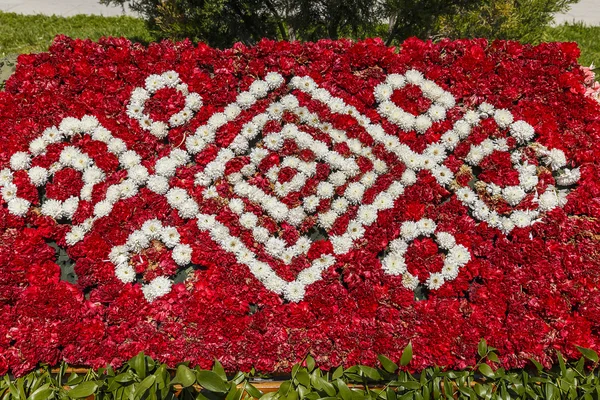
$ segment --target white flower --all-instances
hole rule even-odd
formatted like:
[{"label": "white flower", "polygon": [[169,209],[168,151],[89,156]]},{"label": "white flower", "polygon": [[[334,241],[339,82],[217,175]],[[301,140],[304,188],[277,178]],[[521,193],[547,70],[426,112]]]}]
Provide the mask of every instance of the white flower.
[{"label": "white flower", "polygon": [[299,226],[305,219],[306,218],[306,214],[301,206],[289,210],[287,222],[295,226]]},{"label": "white flower", "polygon": [[251,229],[256,226],[258,222],[258,218],[255,214],[247,212],[241,215],[239,221],[241,225],[247,229]]},{"label": "white flower", "polygon": [[156,174],[166,177],[171,177],[175,174],[177,166],[177,162],[173,160],[169,157],[165,157],[158,160],[155,164],[155,170]]},{"label": "white flower", "polygon": [[2,186],[12,182],[13,173],[10,169],[6,168],[1,170],[0,171],[0,186]]},{"label": "white flower", "polygon": [[165,87],[167,83],[161,75],[153,74],[147,77],[145,81],[145,87],[148,92],[153,93],[158,90]]},{"label": "white flower", "polygon": [[382,266],[385,272],[392,275],[399,275],[404,274],[407,270],[407,266],[405,262],[404,257],[400,255],[392,253],[385,257],[383,260]]},{"label": "white flower", "polygon": [[517,210],[512,213],[513,214],[509,217],[514,224],[514,225],[520,228],[523,228],[528,226],[531,225],[532,216],[529,211]]},{"label": "white flower", "polygon": [[454,131],[447,131],[446,133],[442,135],[440,144],[441,143],[446,149],[450,150],[453,150],[457,145],[459,141],[459,135]]},{"label": "white flower", "polygon": [[510,134],[521,144],[525,143],[531,140],[535,135],[535,131],[533,127],[529,124],[524,121],[520,120],[513,122],[510,126]]},{"label": "white flower", "polygon": [[453,235],[447,232],[439,232],[434,236],[436,236],[436,240],[440,247],[445,250],[449,250],[457,244]]},{"label": "white flower", "polygon": [[406,186],[410,186],[416,183],[417,179],[416,173],[412,170],[408,169],[403,172],[401,179],[401,183]]},{"label": "white flower", "polygon": [[294,302],[298,302],[304,299],[305,292],[304,285],[299,282],[296,281],[292,282],[288,282],[284,290],[284,297],[289,301]]},{"label": "white flower", "polygon": [[179,244],[180,242],[180,235],[175,227],[163,227],[163,228],[160,234],[161,240],[167,247],[172,248]]},{"label": "white flower", "polygon": [[455,279],[458,275],[459,271],[459,267],[455,265],[452,265],[444,263],[444,265],[441,272],[442,276],[447,280],[451,280]]},{"label": "white flower", "polygon": [[157,219],[152,219],[145,221],[141,228],[142,232],[152,240],[155,239],[159,239],[163,228],[162,223]]},{"label": "white flower", "polygon": [[449,184],[453,179],[453,174],[451,170],[445,166],[443,165],[438,165],[432,169],[431,172],[432,174],[436,179],[440,185],[444,186]]},{"label": "white flower", "polygon": [[334,194],[334,187],[331,183],[327,182],[321,182],[317,185],[316,194],[317,196],[324,199],[327,198],[331,198]]},{"label": "white flower", "polygon": [[449,250],[448,254],[446,258],[446,262],[450,265],[454,265],[460,267],[464,265],[470,261],[471,256],[467,248],[463,245],[457,244]]},{"label": "white flower", "polygon": [[526,193],[521,187],[517,186],[506,186],[502,191],[502,196],[511,206],[515,206],[521,202],[525,197]]},{"label": "white flower", "polygon": [[435,230],[437,226],[433,220],[427,218],[423,218],[417,222],[418,228],[421,235],[427,236],[432,235]]},{"label": "white flower", "polygon": [[418,287],[419,283],[418,278],[407,272],[403,274],[402,283],[402,285],[406,288],[410,290],[414,290]]},{"label": "white flower", "polygon": [[154,279],[151,283],[142,287],[142,291],[145,297],[148,302],[153,302],[157,298],[165,295],[171,291],[172,282],[168,278],[163,276],[159,276]]},{"label": "white flower", "polygon": [[408,70],[405,74],[406,81],[411,84],[420,85],[423,83],[424,79],[423,74],[417,70],[411,69],[412,70]]},{"label": "white flower", "polygon": [[467,187],[462,187],[456,191],[457,197],[460,201],[464,203],[469,204],[473,203],[477,198],[476,194],[469,188]]},{"label": "white flower", "polygon": [[268,92],[269,88],[269,86],[265,81],[257,80],[250,85],[248,92],[252,95],[257,98],[261,98],[266,96]]},{"label": "white flower", "polygon": [[105,179],[105,174],[101,169],[96,166],[90,166],[84,170],[82,176],[82,180],[87,184],[95,185]]},{"label": "white flower", "polygon": [[211,215],[202,214],[198,216],[197,225],[200,230],[210,230],[215,226],[216,222],[215,218]]},{"label": "white flower", "polygon": [[127,240],[126,245],[129,251],[136,253],[148,247],[150,243],[148,236],[143,232],[138,230],[131,233]]},{"label": "white flower", "polygon": [[62,205],[63,212],[65,217],[70,218],[68,219],[72,218],[76,211],[79,203],[79,199],[76,197],[72,196],[65,200]]},{"label": "white flower", "polygon": [[10,161],[10,165],[13,170],[21,170],[28,169],[30,166],[31,159],[30,155],[26,152],[16,152],[11,156]]},{"label": "white flower", "polygon": [[496,122],[500,128],[506,128],[513,123],[513,116],[511,112],[505,109],[499,109],[497,110],[496,110],[493,117]]},{"label": "white flower", "polygon": [[41,214],[49,216],[55,219],[61,219],[63,212],[62,206],[62,202],[58,200],[54,199],[49,199],[42,203],[41,210]]},{"label": "white flower", "polygon": [[165,138],[168,134],[168,130],[169,132],[168,126],[165,122],[159,121],[155,121],[150,124],[149,131],[152,135],[160,139]]},{"label": "white flower", "polygon": [[574,169],[564,169],[561,174],[556,177],[556,181],[558,185],[565,186],[569,186],[574,184],[578,182],[581,176],[579,167]]},{"label": "white flower", "polygon": [[45,142],[49,144],[54,143],[56,143],[62,140],[63,136],[63,134],[55,127],[51,127],[46,129],[45,129],[43,133],[42,132],[42,137]]},{"label": "white flower", "polygon": [[179,244],[174,247],[172,251],[172,257],[176,264],[180,266],[184,266],[190,263],[192,254],[192,249],[189,245],[185,244]]},{"label": "white flower", "polygon": [[60,122],[59,127],[60,131],[64,132],[67,136],[72,136],[73,134],[81,132],[81,122],[79,119],[72,117],[66,117]]},{"label": "white flower", "polygon": [[333,210],[329,210],[329,211],[319,214],[318,218],[318,222],[320,226],[326,229],[329,229],[334,223],[338,217],[337,213]]},{"label": "white flower", "polygon": [[494,111],[494,107],[488,103],[484,103],[481,103],[479,107],[480,112],[481,112],[488,115],[492,115],[492,114]]},{"label": "white flower", "polygon": [[345,254],[349,251],[352,246],[353,240],[349,236],[343,235],[341,236],[330,236],[330,240],[333,246],[333,250],[335,254]]},{"label": "white flower", "polygon": [[357,214],[359,222],[363,225],[370,225],[377,220],[378,216],[377,210],[374,206],[370,205],[362,205],[359,209]]},{"label": "white flower", "polygon": [[311,195],[313,196],[308,196],[304,198],[303,202],[303,206],[306,211],[306,212],[311,213],[315,211],[318,206],[320,202],[320,200],[317,196]]},{"label": "white flower", "polygon": [[134,282],[136,277],[135,270],[129,264],[123,263],[119,263],[121,264],[116,264],[115,271],[115,275],[121,282],[126,283],[130,283]]},{"label": "white flower", "polygon": [[539,206],[542,211],[547,211],[551,210],[555,208],[559,205],[559,198],[557,193],[554,187],[549,186],[543,194],[539,196],[538,202]]},{"label": "white flower", "polygon": [[119,187],[120,193],[121,198],[126,199],[131,197],[137,194],[138,190],[138,186],[130,179],[127,179],[123,181],[118,185],[117,186]]},{"label": "white flower", "polygon": [[436,290],[440,288],[443,285],[445,281],[444,277],[442,273],[431,273],[429,277],[426,282],[426,286],[431,290]]},{"label": "white flower", "polygon": [[437,103],[438,104],[446,109],[449,109],[455,106],[456,102],[456,101],[452,94],[448,92],[443,92],[440,97],[438,97],[436,101]]},{"label": "white flower", "polygon": [[327,179],[336,187],[344,185],[346,183],[347,177],[344,173],[340,171],[337,171],[328,176],[330,177]]},{"label": "white flower", "polygon": [[199,210],[198,205],[193,199],[189,198],[188,198],[180,205],[177,208],[179,212],[179,216],[184,219],[190,219],[195,218]]},{"label": "white flower", "polygon": [[29,151],[35,156],[42,154],[46,149],[46,142],[43,137],[38,137],[30,142],[29,145]]},{"label": "white flower", "polygon": [[303,285],[307,285],[311,284],[315,282],[321,278],[321,271],[319,268],[311,267],[306,269],[305,269],[300,272],[297,277],[297,281],[303,284]]},{"label": "white flower", "polygon": [[107,200],[105,200],[98,202],[94,207],[94,216],[98,218],[101,218],[106,216],[109,215],[112,210],[114,204]]},{"label": "white flower", "polygon": [[188,198],[188,195],[185,189],[177,187],[173,187],[167,192],[165,197],[170,205],[175,208],[179,208]]},{"label": "white flower", "polygon": [[49,176],[49,173],[47,169],[38,166],[34,166],[36,167],[32,167],[28,172],[28,175],[32,183],[33,184],[37,187],[41,186],[45,184]]},{"label": "white flower", "polygon": [[549,165],[552,170],[556,170],[566,165],[566,158],[564,152],[558,149],[552,149],[548,151],[544,158],[544,162]]},{"label": "white flower", "polygon": [[129,253],[126,246],[122,245],[118,246],[114,246],[109,253],[108,257],[111,262],[115,265],[119,265],[125,263],[127,263],[129,259]]},{"label": "white flower", "polygon": [[71,231],[66,234],[65,239],[66,243],[70,246],[73,246],[84,238],[86,232],[84,228],[79,226],[73,226],[71,230]]},{"label": "white flower", "polygon": [[270,237],[265,244],[265,248],[268,253],[275,256],[281,255],[285,249],[286,245],[285,241],[281,239],[274,237]]},{"label": "white flower", "polygon": [[429,117],[425,115],[421,115],[416,118],[415,123],[415,130],[419,133],[425,133],[432,125],[432,118]]},{"label": "white flower", "polygon": [[379,210],[385,210],[393,207],[394,205],[394,200],[395,200],[392,196],[385,192],[381,192],[383,193],[379,193],[373,202],[373,206],[374,206]]},{"label": "white flower", "polygon": [[110,139],[107,145],[109,152],[118,155],[126,151],[127,147],[124,141],[118,138],[113,138],[111,139]]},{"label": "white flower", "polygon": [[438,121],[442,120],[446,118],[446,109],[441,106],[436,105],[432,105],[427,112],[432,121]]},{"label": "white flower", "polygon": [[265,76],[264,80],[267,84],[270,89],[274,89],[280,86],[284,81],[284,79],[282,75],[276,72],[270,72],[265,75]]},{"label": "white flower", "polygon": [[418,226],[417,222],[411,221],[406,221],[402,224],[401,229],[401,236],[402,236],[404,240],[409,241],[414,239],[419,236],[420,232],[419,226]]},{"label": "white flower", "polygon": [[263,227],[259,226],[253,228],[253,235],[255,239],[256,240],[260,243],[264,243],[265,242],[269,239],[270,235],[270,234],[269,230]]},{"label": "white flower", "polygon": [[406,79],[404,75],[394,73],[387,76],[386,81],[389,84],[395,89],[403,88],[406,84],[407,78]]},{"label": "white flower", "polygon": [[148,189],[158,194],[165,194],[169,189],[169,185],[168,181],[165,177],[157,175],[151,175],[147,181],[147,185]]},{"label": "white flower", "polygon": [[141,158],[135,151],[131,150],[127,151],[126,151],[119,156],[119,161],[122,166],[127,169],[128,169],[140,164],[141,160]]},{"label": "white flower", "polygon": [[141,165],[136,165],[132,167],[128,170],[128,178],[132,180],[135,184],[140,185],[144,184],[147,180],[149,176],[148,170],[142,165],[140,164]]},{"label": "white flower", "polygon": [[185,101],[185,106],[191,110],[193,111],[197,111],[202,105],[202,99],[200,95],[196,93],[191,93],[186,96]]},{"label": "white flower", "polygon": [[359,203],[362,199],[365,190],[365,186],[359,182],[353,182],[348,185],[344,193],[344,197],[345,197],[352,203]]},{"label": "white flower", "polygon": [[362,224],[355,220],[349,222],[346,232],[349,237],[353,240],[355,240],[361,238],[364,234],[365,230]]},{"label": "white flower", "polygon": [[381,83],[374,88],[374,95],[377,102],[380,103],[384,101],[388,101],[393,93],[393,89],[389,84],[385,83]]},{"label": "white flower", "polygon": [[478,199],[477,199],[470,205],[473,212],[473,214],[477,219],[482,220],[487,220],[488,217],[490,212],[489,207],[482,201]]}]

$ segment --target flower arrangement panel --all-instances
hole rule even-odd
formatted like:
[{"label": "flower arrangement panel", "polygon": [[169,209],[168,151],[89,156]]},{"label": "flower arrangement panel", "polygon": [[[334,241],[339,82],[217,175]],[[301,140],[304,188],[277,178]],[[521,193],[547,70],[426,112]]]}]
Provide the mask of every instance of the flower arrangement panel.
[{"label": "flower arrangement panel", "polygon": [[[600,347],[599,168],[600,106],[586,94],[586,73],[575,63],[579,52],[574,44],[544,44],[534,47],[511,42],[463,41],[406,41],[398,52],[378,41],[323,41],[305,44],[263,41],[251,49],[240,45],[221,51],[199,44],[165,42],[144,48],[121,39],[105,39],[97,43],[58,37],[48,53],[20,56],[17,70],[0,95],[0,125],[3,145],[0,154],[1,218],[0,263],[0,372],[25,373],[40,362],[54,364],[61,360],[90,366],[117,365],[141,351],[173,365],[184,360],[208,368],[216,357],[230,370],[255,368],[269,372],[284,372],[310,352],[322,367],[376,362],[377,353],[397,360],[410,341],[414,349],[413,369],[434,365],[461,368],[477,363],[477,345],[482,337],[498,350],[505,367],[523,366],[531,356],[548,364],[557,350],[576,358],[576,346]],[[57,245],[73,259],[77,283],[66,282],[56,261]]]}]

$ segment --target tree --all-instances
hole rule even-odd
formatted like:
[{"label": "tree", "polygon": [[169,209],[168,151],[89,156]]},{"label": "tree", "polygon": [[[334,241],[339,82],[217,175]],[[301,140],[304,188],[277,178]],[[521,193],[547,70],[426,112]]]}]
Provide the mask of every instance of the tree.
[{"label": "tree", "polygon": [[380,36],[389,44],[397,43],[413,35],[423,39],[442,37],[482,37],[524,40],[535,40],[552,19],[553,13],[565,10],[571,4],[579,0],[295,0],[99,0],[105,4],[128,4],[131,9],[140,13],[160,36],[175,39],[190,38],[197,41],[204,41],[215,47],[228,47],[238,41],[251,45],[263,38],[290,40],[317,40],[323,38],[336,39],[342,37],[360,38]]}]

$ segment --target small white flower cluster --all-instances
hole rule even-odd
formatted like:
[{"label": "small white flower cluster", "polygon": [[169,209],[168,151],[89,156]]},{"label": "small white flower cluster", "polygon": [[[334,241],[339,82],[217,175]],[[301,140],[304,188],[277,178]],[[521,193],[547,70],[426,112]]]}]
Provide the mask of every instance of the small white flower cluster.
[{"label": "small white flower cluster", "polygon": [[[292,156],[285,156],[280,165],[276,165],[270,168],[266,175],[274,186],[274,190],[277,195],[281,197],[286,197],[289,193],[298,191],[305,185],[306,181],[316,173],[316,162],[306,162]],[[290,181],[282,183],[278,181],[279,174],[282,168],[292,168],[298,171],[297,172]]]},{"label": "small white flower cluster", "polygon": [[[136,273],[130,262],[133,256],[151,245],[151,240],[160,240],[167,248],[172,249],[172,257],[176,264],[180,266],[188,265],[191,261],[192,253],[192,249],[189,245],[180,243],[180,235],[175,227],[165,226],[157,219],[152,219],[145,222],[140,229],[131,233],[127,239],[125,245],[117,246],[112,248],[109,254],[109,259],[115,267],[115,274],[119,280],[125,283],[133,283],[136,279]],[[148,284],[142,286],[142,290],[146,299],[150,302],[170,292],[172,282],[167,277],[161,276],[154,279]]]},{"label": "small white flower cluster", "polygon": [[[202,99],[199,94],[192,92],[190,94],[187,84],[181,82],[180,78],[177,72],[173,71],[168,71],[159,75],[155,74],[148,76],[145,81],[145,87],[137,87],[132,91],[130,100],[127,106],[127,115],[131,118],[137,120],[142,128],[148,131],[157,138],[163,138],[167,136],[170,127],[176,127],[184,124],[191,120],[194,115],[202,106]],[[185,104],[184,108],[170,117],[168,123],[157,121],[153,121],[149,115],[144,112],[145,104],[150,97],[159,90],[166,88],[172,88],[180,92],[185,98]]]},{"label": "small white flower cluster", "polygon": [[413,275],[408,271],[405,259],[405,254],[408,248],[409,244],[419,236],[433,236],[441,249],[448,251],[441,272],[430,273],[425,285],[431,290],[439,289],[445,282],[454,280],[458,275],[460,269],[470,261],[471,255],[466,247],[456,243],[455,237],[451,233],[440,231],[436,232],[437,226],[433,220],[425,218],[418,221],[407,221],[402,224],[401,229],[401,237],[392,241],[389,245],[390,252],[383,258],[382,263],[383,270],[388,274],[398,276],[402,275],[402,284],[408,289],[415,290],[419,283],[418,277]]},{"label": "small white flower cluster", "polygon": [[[455,106],[455,100],[451,93],[444,90],[434,82],[424,78],[421,72],[414,70],[409,70],[404,75],[400,74],[391,74],[386,77],[386,80],[375,87],[374,92],[375,100],[379,103],[378,110],[380,114],[405,131],[409,131],[414,130],[419,133],[424,133],[432,126],[433,122],[441,121],[446,118],[446,111]],[[416,117],[412,114],[403,110],[390,100],[394,91],[403,88],[409,84],[416,85],[421,89],[423,96],[432,101],[432,103],[427,112]]]}]

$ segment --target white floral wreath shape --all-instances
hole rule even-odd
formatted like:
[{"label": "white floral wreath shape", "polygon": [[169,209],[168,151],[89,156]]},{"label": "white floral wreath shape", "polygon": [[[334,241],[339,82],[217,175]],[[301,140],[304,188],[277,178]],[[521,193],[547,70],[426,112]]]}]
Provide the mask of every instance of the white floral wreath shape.
[{"label": "white floral wreath shape", "polygon": [[[79,196],[62,201],[48,199],[43,202],[40,212],[54,218],[72,218],[81,199],[90,200],[94,185],[105,180],[105,174],[88,155],[69,145],[62,151],[58,162],[49,169],[31,166],[32,159],[45,152],[47,145],[67,140],[76,133],[91,135],[92,139],[106,143],[110,152],[118,156],[121,167],[127,170],[127,179],[108,188],[105,198],[94,206],[93,216],[80,224],[72,226],[65,239],[68,245],[73,245],[84,239],[96,221],[109,215],[116,201],[134,196],[142,186],[165,197],[182,218],[196,219],[197,225],[225,250],[233,254],[268,289],[293,302],[302,301],[307,286],[321,279],[321,273],[335,262],[336,256],[349,252],[356,240],[362,238],[366,228],[375,222],[379,211],[392,208],[405,189],[417,182],[416,172],[427,169],[442,186],[452,190],[453,173],[443,163],[447,156],[483,119],[492,118],[522,145],[535,136],[534,128],[523,121],[515,121],[511,112],[482,103],[477,110],[469,110],[437,142],[429,144],[423,153],[416,153],[352,106],[320,87],[309,77],[292,77],[289,87],[304,92],[327,106],[331,112],[353,116],[375,140],[399,158],[407,166],[402,178],[377,195],[371,204],[360,203],[364,193],[389,166],[372,154],[369,147],[320,121],[317,115],[298,105],[298,100],[292,93],[284,96],[243,126],[241,132],[228,147],[221,149],[215,159],[196,175],[196,184],[206,187],[205,196],[219,196],[211,183],[224,175],[226,163],[238,154],[249,154],[252,162],[239,173],[227,176],[236,194],[261,205],[266,213],[278,221],[285,219],[293,224],[299,224],[321,198],[332,198],[335,188],[344,184],[359,172],[353,160],[343,157],[292,124],[285,126],[281,133],[273,133],[264,137],[266,149],[277,150],[284,138],[295,140],[300,148],[309,148],[336,171],[319,184],[316,195],[305,198],[302,206],[289,210],[277,197],[266,194],[244,181],[244,176],[250,176],[266,153],[264,148],[249,149],[249,145],[269,120],[280,120],[284,111],[296,113],[302,122],[328,133],[334,142],[347,142],[353,154],[369,158],[373,162],[374,172],[363,174],[360,180],[349,184],[343,196],[332,201],[331,209],[319,214],[318,223],[326,228],[353,203],[359,206],[356,216],[342,235],[330,236],[334,251],[315,260],[291,282],[284,280],[212,215],[199,213],[198,203],[183,189],[169,186],[169,178],[214,140],[216,131],[285,82],[279,73],[272,72],[255,81],[221,112],[215,113],[186,140],[186,148],[173,148],[169,155],[158,159],[152,176],[141,163],[141,157],[90,115],[79,119],[67,117],[56,127],[49,128],[29,144],[29,150],[13,153],[9,167],[0,171],[1,193],[10,213],[23,217],[32,206],[28,201],[17,196],[17,188],[12,181],[13,171],[26,170],[33,184],[39,187],[45,185],[51,175],[68,166],[82,172],[84,185]],[[403,129],[414,129],[421,134],[434,122],[444,119],[447,110],[456,104],[453,96],[415,70],[410,70],[403,74],[391,74],[373,90],[380,114]],[[174,70],[146,78],[145,87],[133,89],[126,113],[157,138],[166,137],[169,127],[179,126],[191,120],[202,105],[201,96],[190,92]],[[508,233],[513,229],[534,224],[542,212],[564,205],[568,191],[550,187],[538,197],[538,210],[514,211],[508,216],[502,216],[493,211],[469,187],[456,191],[457,198],[470,209],[475,218]],[[190,245],[168,240],[168,231],[173,235],[177,228],[167,227],[153,219],[131,234],[124,245],[115,246],[109,255],[117,277],[124,282],[132,282],[132,270],[128,262],[131,255],[142,250],[152,238],[161,238],[173,251],[173,258],[180,266],[188,263],[192,253]],[[228,206],[239,218],[240,225],[251,230],[256,241],[263,244],[267,252],[286,263],[310,248],[311,239],[302,236],[292,247],[272,235],[244,210],[244,203],[239,199],[230,199]],[[169,124],[153,121],[144,112],[144,104],[152,94],[164,87],[175,88],[186,97],[184,109],[170,118]],[[513,164],[519,172],[520,186],[502,188],[488,185],[488,190],[516,206],[537,185],[535,166],[522,162],[520,152],[513,152]],[[454,270],[431,275],[425,284],[430,288],[437,288],[452,278],[470,258],[468,251],[442,231],[434,234],[441,247],[449,251],[444,265]],[[408,83],[419,86],[432,105],[424,115],[413,117],[389,101],[392,92]],[[552,171],[558,172],[558,185],[572,185],[580,179],[579,169],[567,170],[564,152],[536,144],[537,154]],[[383,261],[383,270],[390,275],[402,274],[405,288],[413,288],[419,283],[402,268],[403,249],[412,238],[404,235],[390,244],[391,251]],[[506,141],[487,139],[478,145],[473,145],[465,161],[475,166],[492,151],[507,151]],[[158,277],[141,287],[146,299],[152,301],[170,291],[172,281],[167,277]],[[313,171],[313,165],[305,165],[288,156],[283,163],[300,171],[301,178],[277,189],[281,196],[299,186]],[[416,222],[405,221],[401,227],[405,233],[413,229],[412,235],[431,235],[435,230],[435,223],[429,219]],[[275,181],[278,169],[266,173]]]}]

